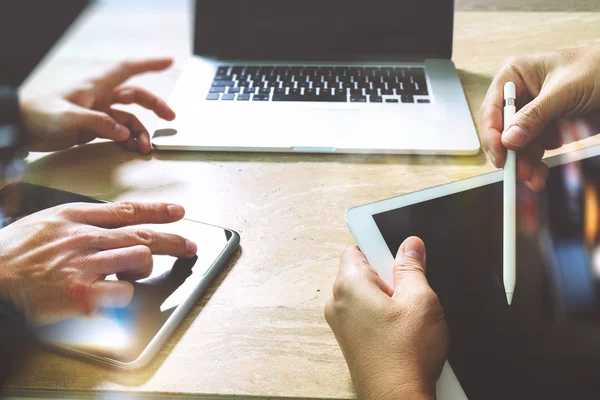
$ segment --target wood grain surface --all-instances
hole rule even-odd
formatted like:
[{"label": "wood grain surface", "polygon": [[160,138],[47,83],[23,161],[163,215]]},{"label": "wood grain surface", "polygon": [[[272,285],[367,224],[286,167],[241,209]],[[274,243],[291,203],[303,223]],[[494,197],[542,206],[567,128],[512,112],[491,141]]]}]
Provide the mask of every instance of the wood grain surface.
[{"label": "wood grain surface", "polygon": [[[126,393],[182,394],[210,397],[257,396],[261,398],[281,397],[350,399],[355,397],[344,359],[324,319],[322,309],[331,292],[340,252],[354,242],[344,222],[345,211],[354,206],[488,172],[494,169],[483,153],[470,157],[245,154],[156,152],[146,157],[122,151],[112,143],[96,143],[53,154],[31,154],[25,180],[109,200],[170,201],[185,205],[189,218],[232,228],[241,233],[241,249],[149,367],[135,372],[116,371],[34,348],[29,350],[8,386],[7,393],[22,394],[31,390],[63,396],[92,396],[95,391]],[[137,77],[134,82],[168,98],[191,49],[189,8],[186,1],[153,2],[147,7],[99,4],[87,10],[21,88],[24,96],[41,94],[93,74],[122,59],[168,54],[176,57],[176,65],[166,73]],[[540,1],[542,11],[512,7],[496,7],[498,0],[481,1],[457,0],[456,14],[453,56],[474,118],[477,123],[478,110],[494,73],[506,57],[600,42],[600,12],[593,10],[598,1],[584,1],[567,8],[564,1]],[[151,129],[157,121],[149,112],[135,109],[141,120]],[[585,145],[598,142],[591,138]]]}]

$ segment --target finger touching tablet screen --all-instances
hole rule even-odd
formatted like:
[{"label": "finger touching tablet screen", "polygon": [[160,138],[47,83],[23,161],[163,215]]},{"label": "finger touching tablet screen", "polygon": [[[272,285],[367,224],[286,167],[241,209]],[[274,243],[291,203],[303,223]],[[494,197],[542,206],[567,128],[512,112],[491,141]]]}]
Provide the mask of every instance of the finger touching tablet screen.
[{"label": "finger touching tablet screen", "polygon": [[427,277],[444,307],[450,330],[449,362],[467,396],[472,399],[541,398],[597,398],[600,394],[600,308],[600,147],[592,147],[546,160],[551,168],[545,189],[536,194],[520,183],[517,189],[517,277],[512,307],[507,306],[502,279],[502,175],[501,171],[355,208],[347,213],[347,222],[359,245],[373,266],[390,285],[393,259],[403,239],[413,235],[421,237],[427,248]]}]

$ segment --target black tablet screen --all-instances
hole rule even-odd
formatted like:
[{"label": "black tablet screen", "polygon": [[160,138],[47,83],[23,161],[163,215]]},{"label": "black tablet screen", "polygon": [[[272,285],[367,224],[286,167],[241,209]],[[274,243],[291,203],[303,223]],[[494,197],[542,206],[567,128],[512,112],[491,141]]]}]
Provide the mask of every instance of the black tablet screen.
[{"label": "black tablet screen", "polygon": [[502,182],[496,183],[375,215],[374,219],[393,255],[406,237],[416,235],[423,239],[427,248],[427,275],[445,310],[450,330],[450,349],[449,360],[469,399],[498,399],[597,398],[600,394],[600,219],[600,156],[552,168],[544,191],[536,194],[519,183],[517,194],[517,282],[512,307],[507,305],[502,282]]}]

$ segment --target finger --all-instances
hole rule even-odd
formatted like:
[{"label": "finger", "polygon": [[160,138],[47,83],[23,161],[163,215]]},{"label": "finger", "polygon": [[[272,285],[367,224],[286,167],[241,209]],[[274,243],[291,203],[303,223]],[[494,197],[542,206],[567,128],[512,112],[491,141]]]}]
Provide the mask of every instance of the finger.
[{"label": "finger", "polygon": [[136,138],[132,137],[131,137],[126,141],[124,142],[120,142],[119,145],[126,150],[132,152],[137,151],[137,145]]},{"label": "finger", "polygon": [[545,150],[540,143],[532,143],[529,147],[518,152],[517,159],[517,177],[520,181],[525,182],[532,178],[531,177],[534,171],[534,167],[538,165],[542,159],[544,154],[545,154]]},{"label": "finger", "polygon": [[81,203],[74,203],[69,205],[69,215],[78,222],[105,228],[115,228],[141,224],[159,224],[175,222],[183,218],[185,211],[183,207],[175,204],[156,203],[119,202],[117,203],[103,204]]},{"label": "finger", "polygon": [[126,141],[130,136],[130,130],[105,113],[81,108],[82,109],[64,116],[70,119],[69,124],[75,128],[79,136],[78,143],[88,139],[91,134],[95,137],[104,138],[116,141]]},{"label": "finger", "polygon": [[340,261],[336,282],[338,287],[346,288],[354,292],[366,288],[377,288],[389,296],[393,294],[393,289],[382,280],[377,272],[368,262],[365,256],[355,245],[346,249],[342,254]]},{"label": "finger", "polygon": [[541,191],[545,187],[545,183],[549,174],[549,168],[540,160],[533,168],[531,177],[525,183],[530,189],[536,192]]},{"label": "finger", "polygon": [[99,245],[103,249],[127,248],[127,247],[140,245],[144,246],[150,250],[152,254],[159,255],[168,255],[180,258],[190,258],[197,254],[197,247],[195,243],[178,235],[157,232],[147,229],[120,228],[118,229],[108,230],[103,234],[103,238]]},{"label": "finger", "polygon": [[115,281],[99,280],[92,285],[91,298],[92,308],[109,307],[125,307],[130,304],[133,297],[134,289],[133,285],[127,281]]},{"label": "finger", "polygon": [[157,96],[142,88],[138,87],[120,87],[113,92],[112,104],[136,104],[153,111],[160,118],[170,121],[175,118],[175,112],[168,106],[166,102],[161,99]]},{"label": "finger", "polygon": [[554,86],[543,88],[539,95],[527,104],[516,113],[507,129],[502,136],[502,142],[508,149],[517,150],[523,148],[537,139],[551,122],[560,116],[568,112],[568,103],[565,96],[562,96],[560,87]]},{"label": "finger", "polygon": [[153,263],[152,254],[149,248],[143,245],[134,245],[130,247],[114,248],[96,253],[94,257],[95,272],[100,275],[108,275],[117,274],[118,279],[140,279],[149,276],[152,271]]},{"label": "finger", "polygon": [[394,285],[395,293],[402,293],[423,285],[429,286],[425,275],[426,269],[426,252],[424,243],[419,237],[409,237],[404,241],[400,247],[395,260],[393,269],[394,273]]},{"label": "finger", "polygon": [[484,148],[490,155],[495,166],[499,168],[504,166],[506,158],[506,149],[502,142],[501,138],[503,130],[503,108],[504,104],[503,89],[505,83],[511,81],[515,83],[517,91],[517,98],[522,99],[528,90],[524,81],[518,68],[513,67],[509,66],[504,67],[494,78],[488,90],[480,111],[480,121],[482,132],[481,137]]},{"label": "finger", "polygon": [[119,64],[100,77],[93,81],[98,85],[108,88],[118,86],[133,76],[136,75],[148,72],[165,70],[173,64],[173,58],[158,58],[156,59],[151,59],[135,61],[125,61]]},{"label": "finger", "polygon": [[[131,133],[130,139],[134,139],[136,149],[143,154],[147,154],[152,151],[148,132],[144,126],[135,115],[121,110],[111,109],[109,112],[111,117],[112,117],[121,124],[128,127]],[[131,147],[131,144],[127,144],[128,151]],[[130,143],[130,140],[127,141]]]}]

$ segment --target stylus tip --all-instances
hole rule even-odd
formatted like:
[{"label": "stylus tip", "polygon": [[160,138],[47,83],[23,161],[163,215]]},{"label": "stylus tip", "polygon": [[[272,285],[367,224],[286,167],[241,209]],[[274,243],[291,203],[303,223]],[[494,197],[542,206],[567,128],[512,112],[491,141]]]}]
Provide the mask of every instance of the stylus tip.
[{"label": "stylus tip", "polygon": [[511,305],[513,297],[513,293],[511,292],[506,292],[507,301],[509,306]]}]

